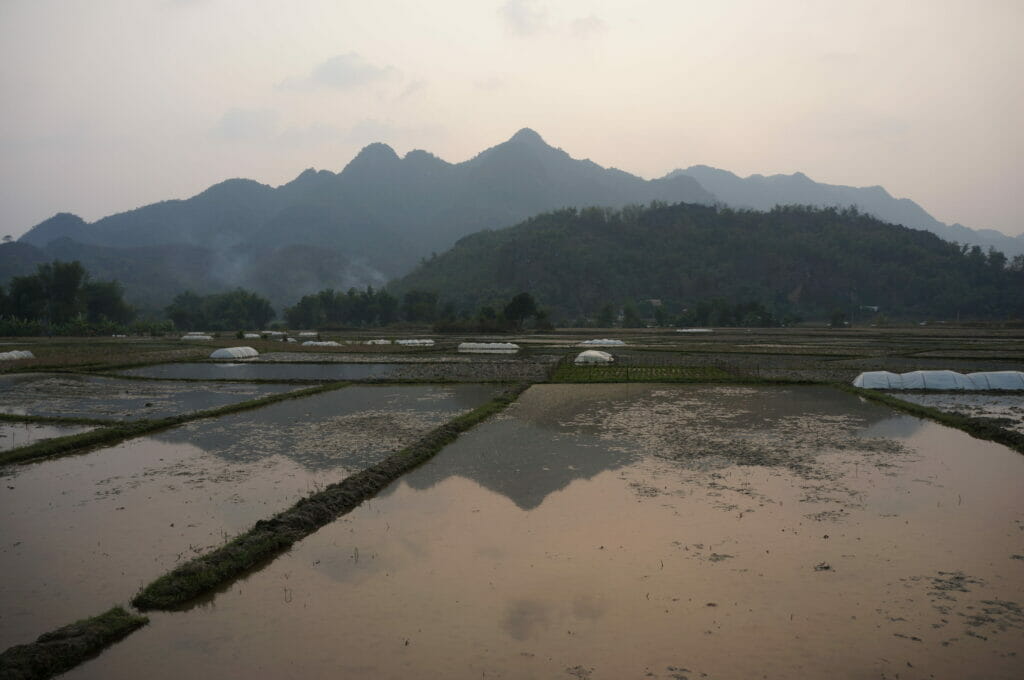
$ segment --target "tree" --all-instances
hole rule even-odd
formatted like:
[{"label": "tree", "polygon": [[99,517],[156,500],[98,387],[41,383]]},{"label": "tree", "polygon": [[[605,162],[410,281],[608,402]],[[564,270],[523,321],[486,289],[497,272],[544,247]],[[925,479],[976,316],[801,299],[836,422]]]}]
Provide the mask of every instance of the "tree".
[{"label": "tree", "polygon": [[550,331],[555,329],[554,325],[551,321],[550,316],[550,312],[546,309],[539,309],[535,315],[535,328],[540,331]]},{"label": "tree", "polygon": [[105,321],[121,324],[126,324],[133,320],[136,314],[135,310],[123,300],[123,292],[121,284],[116,281],[90,281],[85,284],[82,289],[86,318],[89,323],[101,323]]},{"label": "tree", "polygon": [[19,319],[45,322],[49,320],[45,285],[42,279],[34,274],[29,276],[15,277],[11,280],[10,287],[9,302],[12,316]]},{"label": "tree", "polygon": [[631,304],[627,303],[623,309],[623,315],[622,328],[640,328],[644,326],[643,322],[640,317],[635,307]]},{"label": "tree", "polygon": [[25,321],[35,322],[52,330],[52,326],[67,326],[71,324],[112,322],[122,324],[127,323],[134,318],[135,312],[123,299],[123,289],[117,281],[91,281],[85,268],[77,261],[68,262],[54,261],[39,265],[36,274],[12,278],[10,285],[10,294],[3,296],[3,314]]},{"label": "tree", "polygon": [[176,329],[187,331],[199,329],[204,326],[205,318],[202,308],[203,298],[192,291],[184,291],[176,296],[165,309],[165,314],[173,323]]},{"label": "tree", "polygon": [[232,292],[202,296],[190,291],[179,294],[164,311],[178,330],[237,330],[243,328],[263,328],[276,316],[270,302],[254,293],[241,289],[237,289]]},{"label": "tree", "polygon": [[65,324],[81,316],[85,312],[84,300],[81,294],[81,289],[88,276],[84,268],[78,261],[68,262],[55,261],[51,263],[45,264],[39,266],[37,275],[41,280],[46,298],[48,320],[54,324]]},{"label": "tree", "polygon": [[402,314],[407,321],[414,323],[418,322],[431,323],[436,320],[437,312],[437,293],[419,290],[414,290],[406,293],[403,298],[402,309]]},{"label": "tree", "polygon": [[513,297],[511,301],[506,305],[503,311],[505,318],[515,323],[517,327],[521,327],[525,319],[537,314],[537,306],[533,296],[526,292],[522,292]]},{"label": "tree", "polygon": [[654,310],[654,316],[655,322],[657,326],[662,327],[668,325],[668,321],[669,317],[665,309],[661,306],[656,306]]}]

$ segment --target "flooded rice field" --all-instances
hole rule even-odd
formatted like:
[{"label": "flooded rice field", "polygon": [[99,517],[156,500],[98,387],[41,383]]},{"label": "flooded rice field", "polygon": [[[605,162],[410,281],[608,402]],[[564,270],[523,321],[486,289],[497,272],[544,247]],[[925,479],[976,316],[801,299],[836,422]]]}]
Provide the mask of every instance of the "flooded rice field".
[{"label": "flooded rice field", "polygon": [[127,420],[154,419],[223,406],[296,389],[294,385],[210,383],[175,383],[52,373],[0,375],[0,412],[9,414],[54,417]]},{"label": "flooded rice field", "polygon": [[36,423],[0,422],[0,451],[5,451],[29,445],[47,439],[81,433],[94,428],[90,426],[41,424]]},{"label": "flooded rice field", "polygon": [[402,365],[382,363],[263,363],[247,362],[243,363],[174,363],[127,369],[120,374],[151,378],[205,380],[316,380],[323,381],[362,380],[393,377]]},{"label": "flooded rice field", "polygon": [[1019,677],[1024,644],[1024,501],[1020,495],[1024,457],[1001,446],[822,387],[767,388],[635,385],[538,385],[499,416],[473,429],[378,497],[303,541],[265,567],[188,611],[152,615],[152,624],[66,675],[70,678],[286,677],[463,678],[796,678]]},{"label": "flooded rice field", "polygon": [[1024,434],[1024,394],[1017,393],[1011,394],[934,393],[890,392],[890,394],[902,400],[938,409],[942,411],[961,414],[969,417],[987,419],[1004,428]]},{"label": "flooded rice field", "polygon": [[140,587],[183,561],[211,548],[318,489],[378,461],[442,423],[492,398],[494,388],[461,384],[457,386],[356,386],[301,399],[287,400],[259,409],[189,424],[84,455],[6,468],[0,481],[0,514],[3,528],[0,561],[0,649],[30,641],[45,631],[128,601]]}]

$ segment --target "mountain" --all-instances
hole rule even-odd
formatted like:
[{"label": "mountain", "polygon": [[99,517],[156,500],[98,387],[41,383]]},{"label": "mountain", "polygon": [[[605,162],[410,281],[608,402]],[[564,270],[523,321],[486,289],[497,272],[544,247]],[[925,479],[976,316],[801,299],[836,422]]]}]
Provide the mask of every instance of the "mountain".
[{"label": "mountain", "polygon": [[575,157],[546,143],[535,131],[523,129],[501,144],[485,150],[468,161],[453,164],[423,150],[412,150],[403,157],[383,142],[368,145],[339,172],[308,169],[278,188],[241,178],[223,181],[188,199],[159,202],[88,223],[73,214],[61,213],[35,226],[16,243],[0,244],[0,285],[54,257],[81,260],[96,279],[118,278],[124,285],[129,303],[158,309],[187,287],[202,294],[242,286],[258,291],[279,307],[294,304],[301,296],[328,287],[376,286],[412,270],[417,263],[472,233],[514,225],[534,215],[567,207],[644,205],[657,202],[768,208],[777,204],[853,205],[884,220],[930,230],[958,242],[993,244],[1012,255],[1023,250],[1024,239],[938,223],[913,201],[892,198],[880,186],[860,189],[815,183],[803,175],[740,178],[725,171],[698,165],[651,181]]},{"label": "mountain", "polygon": [[757,174],[742,178],[731,172],[703,165],[695,165],[685,169],[677,169],[665,177],[689,177],[694,179],[724,203],[732,207],[768,210],[777,205],[808,205],[820,207],[844,207],[853,206],[886,222],[929,231],[948,241],[995,248],[1010,256],[1024,253],[1024,235],[1011,237],[994,230],[973,230],[959,224],[947,225],[935,219],[914,201],[905,198],[895,199],[881,185],[863,188],[817,183],[801,172],[790,175],[779,174],[768,176]]},{"label": "mountain", "polygon": [[564,210],[543,214],[510,228],[473,234],[389,286],[398,295],[413,290],[435,291],[458,310],[472,314],[482,305],[498,305],[520,291],[530,291],[557,321],[596,316],[604,306],[620,307],[657,298],[671,316],[718,299],[730,304],[757,303],[777,317],[828,318],[834,310],[857,311],[862,306],[876,306],[890,318],[992,318],[1024,316],[1024,271],[1007,269],[1002,254],[986,255],[979,247],[966,251],[927,232],[886,223],[852,209],[817,209],[804,206],[779,207],[767,212],[678,204],[645,208]]},{"label": "mountain", "polygon": [[[239,285],[250,286],[279,305],[292,304],[302,295],[330,286],[379,285],[388,278],[406,273],[426,254],[450,247],[459,237],[484,229],[508,226],[540,212],[566,206],[607,205],[661,201],[713,202],[715,198],[688,176],[650,181],[585,160],[578,160],[547,144],[534,130],[522,129],[506,142],[486,150],[467,162],[452,164],[419,149],[400,157],[385,143],[367,145],[340,173],[307,170],[287,184],[275,188],[249,180],[233,179],[220,183],[191,198],[161,202],[87,223],[72,214],[60,214],[34,227],[18,241],[46,252],[62,238],[79,245],[63,244],[59,251],[83,262],[97,278],[118,277],[125,285],[129,302],[162,305],[182,288],[156,290],[163,284],[143,280],[147,273],[138,258],[153,255],[139,248],[193,247],[196,260],[212,266],[200,274],[193,266],[183,282],[201,292]],[[26,267],[0,268],[0,283]],[[19,259],[13,254],[0,256],[0,263]],[[170,286],[174,276],[162,276],[160,280]]]},{"label": "mountain", "polygon": [[38,246],[42,246],[50,242],[64,238],[75,239],[88,224],[78,216],[70,213],[59,213],[40,223],[19,239],[20,243]]}]

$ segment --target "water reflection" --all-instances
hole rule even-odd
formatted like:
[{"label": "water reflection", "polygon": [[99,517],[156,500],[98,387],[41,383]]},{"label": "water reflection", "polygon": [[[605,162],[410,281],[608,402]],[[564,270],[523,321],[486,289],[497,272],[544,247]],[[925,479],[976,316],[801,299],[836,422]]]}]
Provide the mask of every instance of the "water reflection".
[{"label": "water reflection", "polygon": [[2,422],[0,426],[0,452],[28,445],[45,439],[79,433],[93,428],[89,426],[58,425],[31,423]]},{"label": "water reflection", "polygon": [[251,463],[272,455],[285,456],[311,472],[341,467],[354,471],[375,464],[394,451],[410,444],[427,431],[454,417],[458,413],[473,409],[494,395],[497,388],[477,385],[437,386],[421,385],[383,386],[353,386],[307,398],[283,401],[260,409],[226,416],[213,421],[198,421],[154,435],[156,439],[170,443],[188,443],[228,462]]},{"label": "water reflection", "polygon": [[509,499],[524,511],[536,508],[550,495],[564,489],[575,480],[590,478],[604,471],[622,467],[634,460],[636,455],[623,449],[605,446],[596,435],[583,432],[566,433],[555,425],[539,425],[510,420],[498,420],[467,434],[448,447],[430,463],[407,474],[403,480],[415,489],[429,489],[451,476],[462,476]]},{"label": "water reflection", "polygon": [[[0,491],[0,574],[0,648],[30,641],[47,630],[104,610],[115,602],[125,602],[143,584],[329,484],[387,456],[392,448],[409,444],[437,424],[488,400],[497,388],[490,386],[461,385],[448,387],[418,386],[355,386],[211,420],[201,420],[148,437],[141,437],[87,454],[9,468]],[[339,579],[360,578],[383,564],[370,552],[347,551],[322,556]]]},{"label": "water reflection", "polygon": [[[895,676],[1017,678],[1024,645],[1024,580],[1009,547],[1019,543],[1024,516],[1019,490],[1024,461],[1015,451],[927,422],[898,451],[878,450],[876,438],[864,437],[860,448],[829,449],[872,425],[888,432],[888,409],[848,419],[834,407],[857,412],[857,400],[844,393],[811,390],[810,414],[791,413],[765,400],[786,400],[787,389],[725,394],[714,389],[634,390],[620,401],[612,388],[580,389],[582,403],[568,404],[555,387],[527,394],[518,407],[466,434],[427,465],[451,473],[429,488],[412,488],[404,481],[294,546],[287,554],[218,595],[211,606],[155,617],[152,624],[67,675],[71,678],[275,677],[472,678],[889,677]],[[493,464],[503,458],[523,461],[524,441],[537,446],[544,431],[561,438],[549,447],[616,458],[625,452],[599,453],[598,449],[636,446],[634,462],[575,481],[527,511],[470,479],[483,441]],[[822,436],[812,479],[780,463],[700,469],[675,448],[669,423],[700,431],[701,417],[719,422],[751,422],[753,408],[777,415],[756,429],[773,441],[792,434],[801,461],[813,436]],[[838,517],[807,518],[838,506],[832,498],[807,498],[808,487],[846,479],[849,510]],[[749,447],[752,427],[727,427],[722,458]],[[632,441],[622,427],[642,416],[657,436]],[[637,495],[634,482],[646,479],[657,493]]]},{"label": "water reflection", "polygon": [[881,438],[908,438],[923,425],[919,419],[893,416],[891,410],[828,388],[753,388],[638,385],[535,385],[503,415],[461,437],[428,464],[408,474],[404,479],[412,487],[425,490],[452,476],[462,476],[504,496],[526,511],[538,507],[546,498],[580,479],[589,479],[602,472],[618,469],[642,459],[654,459],[689,469],[724,468],[735,464],[780,467],[811,475],[816,457],[830,449],[858,449],[882,446]]}]

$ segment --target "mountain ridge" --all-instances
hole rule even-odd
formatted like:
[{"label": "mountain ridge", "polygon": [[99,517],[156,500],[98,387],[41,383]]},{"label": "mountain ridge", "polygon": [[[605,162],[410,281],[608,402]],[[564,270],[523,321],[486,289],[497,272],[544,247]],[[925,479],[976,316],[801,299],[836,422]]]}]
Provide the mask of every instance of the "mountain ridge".
[{"label": "mountain ridge", "polygon": [[[893,198],[881,187],[858,188],[819,184],[803,174],[740,177],[708,166],[690,166],[651,180],[580,158],[549,144],[533,129],[523,127],[507,140],[485,149],[468,160],[452,164],[423,149],[414,149],[401,156],[385,142],[369,143],[338,172],[308,168],[278,187],[243,178],[226,179],[189,198],[166,200],[111,215],[89,223],[70,213],[59,213],[32,228],[17,241],[37,250],[11,250],[0,259],[0,284],[21,273],[60,240],[60,254],[74,257],[76,245],[98,269],[93,275],[105,279],[121,273],[129,301],[159,307],[180,291],[162,290],[142,280],[147,265],[136,260],[148,248],[191,246],[216,268],[194,282],[199,290],[247,285],[282,305],[330,284],[374,285],[409,272],[422,259],[479,230],[504,228],[541,213],[566,207],[645,205],[653,202],[763,206],[788,203],[853,205],[884,220],[939,232],[949,240],[986,245],[998,241],[1009,256],[1024,251],[1024,238],[1013,239],[997,232],[975,232],[959,225],[942,225],[913,201]],[[325,261],[346,269],[324,278],[297,274],[261,280],[256,273],[268,271],[268,261],[281,268],[304,268],[310,247],[318,250],[317,272],[326,272]],[[133,297],[135,290],[148,290],[144,300]],[[161,280],[177,282],[169,273]]]},{"label": "mountain ridge", "polygon": [[743,178],[729,171],[702,164],[672,171],[665,176],[688,176],[694,178],[723,203],[735,208],[752,208],[758,210],[768,210],[777,205],[810,205],[818,207],[844,207],[853,206],[884,221],[934,233],[945,240],[996,249],[1011,257],[1024,252],[1024,235],[1010,236],[993,229],[971,229],[957,223],[950,225],[937,220],[911,198],[895,198],[881,185],[857,187],[816,182],[802,172],[766,175],[756,173]]}]

